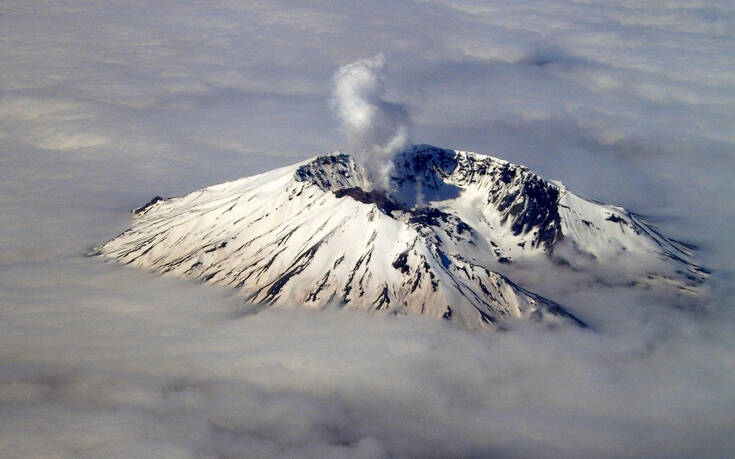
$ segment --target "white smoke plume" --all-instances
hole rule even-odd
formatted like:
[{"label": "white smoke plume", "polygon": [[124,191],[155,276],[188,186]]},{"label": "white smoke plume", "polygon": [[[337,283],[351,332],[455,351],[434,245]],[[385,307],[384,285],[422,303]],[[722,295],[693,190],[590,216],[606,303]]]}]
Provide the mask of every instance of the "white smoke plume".
[{"label": "white smoke plume", "polygon": [[341,67],[334,75],[334,85],[331,106],[340,122],[350,148],[355,152],[367,170],[386,180],[390,167],[390,157],[410,145],[409,130],[411,123],[409,113],[405,106],[399,103],[385,101],[384,96],[386,92],[383,71],[386,60],[382,53],[371,58],[359,60]]}]

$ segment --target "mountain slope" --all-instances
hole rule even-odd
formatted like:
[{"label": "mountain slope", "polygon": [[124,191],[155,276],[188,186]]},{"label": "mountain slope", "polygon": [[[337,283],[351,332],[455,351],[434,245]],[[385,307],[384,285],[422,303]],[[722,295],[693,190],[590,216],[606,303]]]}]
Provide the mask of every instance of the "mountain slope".
[{"label": "mountain slope", "polygon": [[[396,157],[394,172],[398,193],[407,204],[418,202],[461,217],[491,245],[497,262],[501,264],[524,260],[531,264],[542,254],[561,265],[582,271],[596,265],[598,276],[611,283],[634,284],[648,287],[665,286],[672,287],[685,294],[698,295],[698,288],[708,273],[692,262],[693,247],[665,237],[642,217],[617,206],[606,205],[574,195],[561,183],[548,181],[526,168],[490,156],[438,148],[426,145],[417,145]],[[423,200],[412,197],[421,196]]]},{"label": "mountain slope", "polygon": [[97,254],[161,272],[193,277],[212,283],[238,288],[247,301],[262,305],[304,305],[317,307],[332,304],[402,313],[415,312],[457,321],[471,328],[496,324],[508,317],[584,326],[583,322],[557,304],[519,286],[492,268],[520,259],[538,257],[556,257],[573,266],[579,257],[601,260],[642,259],[664,266],[664,274],[648,272],[641,281],[661,278],[692,292],[704,276],[689,260],[686,248],[659,235],[638,218],[620,208],[598,204],[575,196],[559,184],[549,183],[526,169],[492,157],[420,145],[395,157],[388,192],[371,186],[374,180],[346,154],[325,155],[263,174],[209,187],[179,198],[154,200],[136,211],[131,229],[95,250]]}]

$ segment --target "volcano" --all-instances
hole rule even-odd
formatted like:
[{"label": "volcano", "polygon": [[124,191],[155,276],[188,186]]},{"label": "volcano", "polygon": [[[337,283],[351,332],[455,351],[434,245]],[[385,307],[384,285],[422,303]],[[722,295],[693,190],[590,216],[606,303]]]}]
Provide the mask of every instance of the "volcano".
[{"label": "volcano", "polygon": [[582,315],[512,281],[504,269],[516,263],[531,264],[550,260],[556,269],[581,271],[594,264],[596,277],[636,287],[671,288],[684,295],[695,295],[707,272],[692,262],[692,246],[666,238],[642,216],[572,194],[561,182],[548,181],[524,167],[490,156],[417,144],[393,158],[387,187],[382,185],[348,154],[332,153],[258,175],[201,189],[182,197],[164,199],[157,197],[135,211],[131,228],[92,252],[97,255],[160,272],[199,279],[207,283],[233,287],[255,311],[271,306],[346,307],[423,314],[458,322],[469,328],[501,327],[504,322],[515,319],[586,327]]}]

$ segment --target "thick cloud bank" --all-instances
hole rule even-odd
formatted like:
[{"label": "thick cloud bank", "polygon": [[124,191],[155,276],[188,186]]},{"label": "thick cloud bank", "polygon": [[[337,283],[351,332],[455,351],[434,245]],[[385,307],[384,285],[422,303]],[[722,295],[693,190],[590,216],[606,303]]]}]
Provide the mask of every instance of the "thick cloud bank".
[{"label": "thick cloud bank", "polygon": [[0,327],[0,456],[137,457],[478,457],[608,457],[635,456],[660,457],[723,456],[733,448],[731,382],[734,364],[731,329],[716,322],[674,313],[662,304],[624,306],[624,295],[593,309],[619,309],[612,314],[620,329],[594,333],[574,329],[548,330],[518,324],[508,333],[469,332],[445,322],[423,317],[397,317],[350,311],[271,310],[245,317],[228,292],[85,259],[68,259],[44,265],[7,268],[0,284],[0,301],[6,309]]},{"label": "thick cloud bank", "polygon": [[410,118],[406,107],[400,104],[387,101],[384,98],[386,92],[383,71],[385,59],[382,53],[371,58],[359,60],[341,67],[334,75],[334,89],[331,105],[340,122],[351,150],[358,153],[366,167],[382,177],[386,175],[390,157],[410,144],[409,136]]},{"label": "thick cloud bank", "polygon": [[[733,278],[735,211],[735,9],[719,1],[506,1],[350,2],[332,5],[237,1],[137,2],[5,2],[0,15],[0,267],[0,457],[732,457],[735,450],[735,318]],[[116,236],[128,224],[130,210],[156,195],[173,196],[225,180],[254,174],[333,150],[343,142],[329,109],[334,70],[348,62],[358,62],[369,78],[351,78],[346,93],[377,107],[356,135],[366,149],[387,146],[407,119],[395,100],[411,106],[413,140],[488,153],[526,165],[584,195],[643,213],[668,235],[698,246],[699,262],[712,271],[703,301],[695,303],[655,292],[581,283],[574,276],[519,267],[513,278],[533,285],[589,322],[593,330],[545,329],[513,322],[506,333],[470,333],[441,321],[340,311],[271,310],[247,317],[231,293],[84,257],[88,248]],[[357,61],[380,52],[390,57],[390,67],[381,69],[379,60]],[[384,93],[381,72],[390,74]]]}]

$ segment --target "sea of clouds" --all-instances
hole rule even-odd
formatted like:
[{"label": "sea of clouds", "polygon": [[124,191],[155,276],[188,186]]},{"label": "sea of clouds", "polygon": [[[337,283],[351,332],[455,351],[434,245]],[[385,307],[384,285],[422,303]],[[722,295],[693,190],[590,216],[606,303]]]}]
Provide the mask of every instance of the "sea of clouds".
[{"label": "sea of clouds", "polygon": [[[202,2],[24,2],[9,0],[0,7],[0,405],[0,456],[5,457],[580,457],[730,457],[735,449],[735,316],[733,307],[735,242],[735,7],[717,1],[462,1],[309,3],[224,1]],[[698,261],[711,271],[702,301],[688,303],[659,293],[601,286],[581,288],[572,277],[517,273],[592,325],[592,331],[514,324],[505,333],[471,332],[431,318],[384,316],[346,310],[306,311],[297,307],[245,316],[233,293],[85,257],[88,248],[115,236],[127,226],[130,210],[157,195],[176,196],[210,184],[258,173],[352,144],[339,109],[339,74],[362,64],[379,77],[359,93],[392,114],[366,135],[381,148],[410,131],[412,141],[491,154],[526,165],[578,193],[644,214],[666,234],[699,246]]]}]

